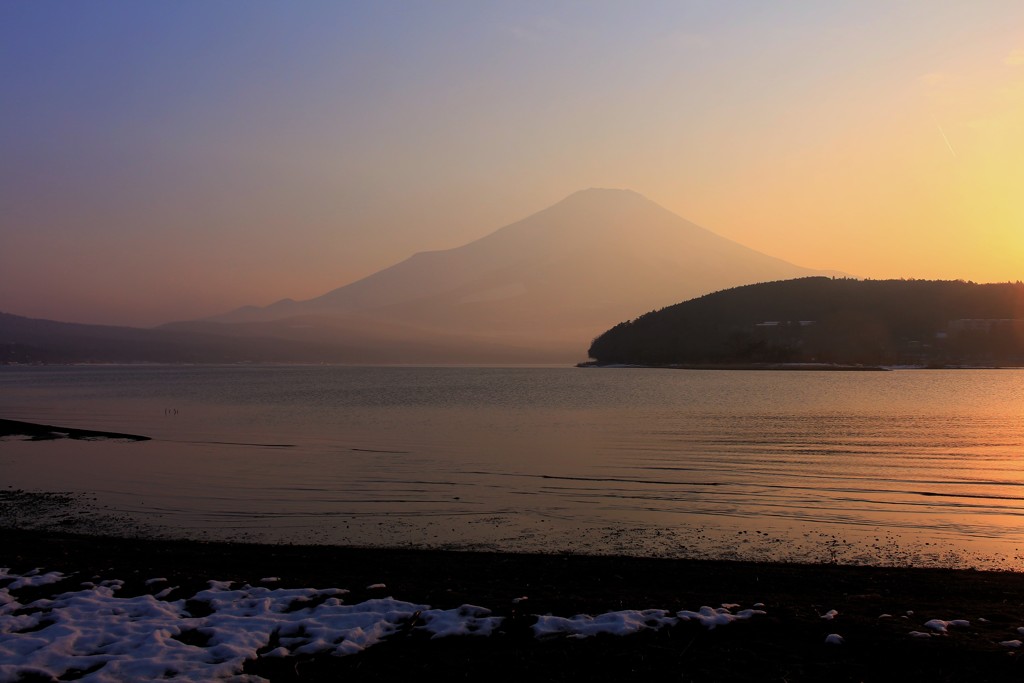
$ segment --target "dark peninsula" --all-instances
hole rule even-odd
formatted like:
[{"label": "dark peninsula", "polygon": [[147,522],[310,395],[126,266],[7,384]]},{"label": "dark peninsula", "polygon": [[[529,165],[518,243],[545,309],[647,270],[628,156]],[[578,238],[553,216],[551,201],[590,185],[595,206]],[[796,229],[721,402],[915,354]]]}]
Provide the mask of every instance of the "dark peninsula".
[{"label": "dark peninsula", "polygon": [[811,277],[750,285],[724,290],[651,312],[611,328],[593,341],[588,353],[597,365],[631,364],[700,367],[774,367],[813,364],[846,367],[870,366],[985,367],[1024,366],[1024,283],[979,284],[961,281],[893,280],[859,280],[847,278]]}]

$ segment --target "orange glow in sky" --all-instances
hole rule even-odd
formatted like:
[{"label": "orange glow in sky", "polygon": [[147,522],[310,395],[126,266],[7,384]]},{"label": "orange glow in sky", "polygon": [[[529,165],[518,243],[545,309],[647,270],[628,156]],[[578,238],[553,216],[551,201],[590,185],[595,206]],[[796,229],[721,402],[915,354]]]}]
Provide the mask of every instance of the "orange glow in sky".
[{"label": "orange glow in sky", "polygon": [[1016,1],[827,3],[679,2],[521,2],[413,4],[252,2],[244,15],[228,4],[101,2],[93,4],[5,3],[0,9],[0,76],[5,84],[5,105],[0,112],[0,311],[72,321],[146,325],[216,314],[239,306],[313,297],[395,263],[418,251],[449,248],[473,240],[590,186],[633,189],[674,212],[730,239],[808,268],[835,269],[865,278],[908,277],[1000,281],[1024,279],[1024,4]]}]

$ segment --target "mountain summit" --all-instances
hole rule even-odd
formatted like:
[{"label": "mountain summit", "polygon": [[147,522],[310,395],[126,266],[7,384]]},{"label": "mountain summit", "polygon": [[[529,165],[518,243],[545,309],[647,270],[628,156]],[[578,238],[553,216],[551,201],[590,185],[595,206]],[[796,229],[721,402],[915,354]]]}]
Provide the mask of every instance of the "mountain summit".
[{"label": "mountain summit", "polygon": [[[305,301],[283,300],[264,308],[246,307],[206,321],[173,325],[216,333],[240,334],[257,329],[261,335],[310,338],[318,327],[345,341],[373,344],[375,336],[412,343],[421,338],[438,345],[458,339],[461,345],[521,350],[518,359],[565,361],[578,359],[595,336],[617,322],[702,294],[743,284],[829,273],[803,268],[732,242],[682,218],[637,193],[615,189],[589,189],[574,193],[551,207],[453,250],[423,252],[360,280]],[[416,353],[406,353],[394,362],[417,362]],[[512,360],[496,350],[495,362]]]}]

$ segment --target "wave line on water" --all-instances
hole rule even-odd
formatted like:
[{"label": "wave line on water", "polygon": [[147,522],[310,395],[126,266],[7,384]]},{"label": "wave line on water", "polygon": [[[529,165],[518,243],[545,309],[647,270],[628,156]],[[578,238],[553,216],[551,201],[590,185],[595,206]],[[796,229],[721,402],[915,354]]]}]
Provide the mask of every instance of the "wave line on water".
[{"label": "wave line on water", "polygon": [[386,450],[373,449],[363,448],[350,448],[351,451],[358,452],[374,453],[383,454],[410,454],[410,451]]},{"label": "wave line on water", "polygon": [[762,488],[788,490],[798,490],[840,493],[860,493],[897,494],[952,498],[991,499],[996,500],[1024,501],[1024,496],[1004,496],[993,494],[949,493],[930,491],[876,488],[840,487],[821,487],[780,484],[768,484],[739,481],[723,482],[702,482],[616,478],[578,477],[564,475],[495,473],[501,475],[552,480],[598,482],[663,486],[737,487]]},{"label": "wave line on water", "polygon": [[[885,479],[892,483],[970,486],[993,486],[1024,487],[1024,482],[1018,481],[1005,481],[980,479],[974,480],[967,479],[961,480],[895,479]],[[787,471],[774,471],[766,469],[750,470],[752,474],[774,477],[786,477],[810,479],[821,479],[855,481],[868,481],[877,480],[877,477],[833,474],[811,474]],[[638,466],[633,469],[664,471],[704,471],[731,472],[735,470],[721,468],[677,467],[661,466]]]},{"label": "wave line on water", "polygon": [[200,445],[223,445],[246,446],[269,448],[296,448],[297,444],[278,444],[256,443],[244,442],[222,441],[207,441],[189,440],[167,439],[154,439],[154,441]]}]

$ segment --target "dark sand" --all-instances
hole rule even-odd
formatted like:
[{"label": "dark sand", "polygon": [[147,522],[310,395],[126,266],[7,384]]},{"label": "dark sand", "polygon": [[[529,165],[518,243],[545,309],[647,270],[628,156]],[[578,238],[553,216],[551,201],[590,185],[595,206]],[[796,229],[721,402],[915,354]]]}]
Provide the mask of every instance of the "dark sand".
[{"label": "dark sand", "polygon": [[[691,680],[816,681],[820,680],[999,681],[1024,679],[1024,656],[998,642],[1018,638],[1017,627],[1024,626],[1024,574],[960,570],[803,565],[586,556],[536,555],[316,546],[271,546],[130,539],[0,529],[0,565],[19,573],[38,567],[77,575],[59,584],[31,589],[43,597],[75,588],[95,575],[126,581],[121,598],[153,591],[143,580],[160,575],[187,592],[201,590],[210,578],[257,584],[263,576],[281,576],[280,587],[351,588],[348,604],[381,595],[364,587],[382,582],[394,598],[448,609],[466,603],[488,607],[507,620],[497,635],[430,640],[418,632],[402,633],[357,655],[339,658],[328,655],[251,662],[247,670],[275,681],[380,680]],[[700,606],[739,603],[746,607],[762,601],[768,614],[709,630],[692,622],[638,635],[538,641],[530,630],[536,614],[572,615],[623,609],[697,610]],[[907,635],[931,619],[969,619],[972,626],[920,641]],[[842,634],[846,644],[834,647],[823,642],[829,633]],[[819,617],[834,608],[840,614],[830,622]]]}]

